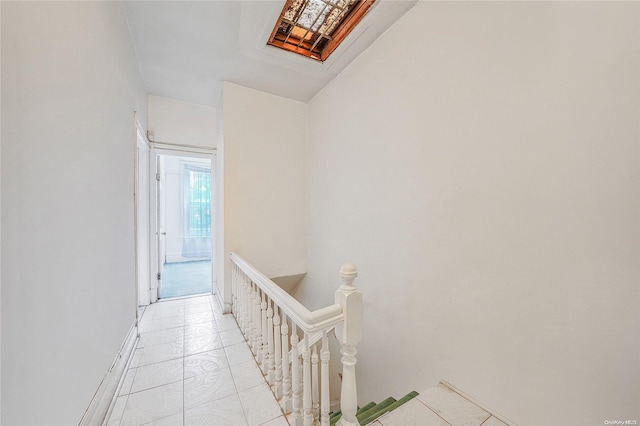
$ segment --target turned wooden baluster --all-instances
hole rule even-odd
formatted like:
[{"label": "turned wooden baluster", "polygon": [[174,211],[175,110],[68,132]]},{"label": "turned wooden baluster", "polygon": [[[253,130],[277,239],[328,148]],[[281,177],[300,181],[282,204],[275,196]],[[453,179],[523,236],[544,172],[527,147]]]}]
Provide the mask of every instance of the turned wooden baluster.
[{"label": "turned wooden baluster", "polygon": [[313,424],[316,425],[318,424],[319,416],[319,391],[318,368],[318,361],[317,344],[314,344],[312,353],[311,358],[311,371],[312,393],[311,391],[312,406]]},{"label": "turned wooden baluster", "polygon": [[246,339],[248,338],[248,329],[250,322],[249,314],[248,309],[248,298],[249,290],[250,286],[249,281],[243,273],[243,282],[242,284],[243,290],[241,306],[242,304],[242,312],[241,317],[242,315],[243,332]]},{"label": "turned wooden baluster", "polygon": [[342,366],[341,410],[343,415],[336,426],[358,426],[359,424],[356,418],[357,404],[357,393],[355,369],[357,351],[356,347],[362,338],[363,328],[362,293],[352,284],[357,275],[356,267],[351,263],[344,263],[340,269],[340,273],[343,283],[335,293],[335,302],[343,306],[344,321],[336,327],[336,336],[341,344]]},{"label": "turned wooden baluster", "polygon": [[236,301],[237,305],[235,313],[235,316],[241,331],[244,331],[244,320],[243,316],[244,310],[243,302],[244,292],[244,278],[242,273],[236,264],[237,274],[237,290]]},{"label": "turned wooden baluster", "polygon": [[295,322],[292,321],[291,350],[291,369],[292,391],[292,414],[293,426],[302,426],[302,392],[300,372],[301,365],[298,348],[299,339],[297,333],[297,328]]},{"label": "turned wooden baluster", "polygon": [[235,316],[236,294],[237,296],[237,276],[236,265],[232,263],[231,270],[231,280],[232,300],[232,304],[231,313]]},{"label": "turned wooden baluster", "polygon": [[249,319],[247,332],[248,334],[249,345],[251,349],[254,356],[256,351],[255,344],[255,299],[256,295],[254,286],[256,285],[250,281],[248,290],[247,299],[247,310]]},{"label": "turned wooden baluster", "polygon": [[250,347],[251,343],[251,310],[250,306],[251,296],[251,283],[249,279],[245,275],[244,285],[243,310],[244,321],[243,319],[244,327],[244,333],[245,337]]},{"label": "turned wooden baluster", "polygon": [[302,356],[303,360],[303,416],[304,426],[312,426],[313,422],[312,407],[312,389],[311,376],[310,353],[308,333],[305,333],[303,340],[303,352]]},{"label": "turned wooden baluster", "polygon": [[260,335],[261,337],[259,342],[260,357],[259,364],[263,375],[266,374],[266,366],[268,357],[267,350],[268,346],[267,335],[268,332],[267,327],[267,309],[266,296],[263,290],[262,292],[260,308],[261,312],[261,318],[260,322],[261,326]]},{"label": "turned wooden baluster", "polygon": [[322,337],[322,345],[320,354],[321,362],[321,415],[320,420],[321,426],[330,426],[330,418],[329,414],[330,410],[330,397],[329,374],[329,370],[330,352],[328,346],[328,338],[326,330]]},{"label": "turned wooden baluster", "polygon": [[267,320],[267,359],[266,364],[267,380],[269,385],[273,385],[275,377],[274,372],[274,325],[273,318],[274,314],[272,306],[272,301],[268,299],[267,304],[267,310],[266,314]]},{"label": "turned wooden baluster", "polygon": [[262,351],[261,324],[261,300],[260,291],[256,284],[254,291],[255,296],[253,302],[254,303],[253,310],[254,311],[253,318],[253,322],[254,328],[253,332],[254,348],[254,355],[256,356],[256,360],[259,364],[261,361]]},{"label": "turned wooden baluster", "polygon": [[274,366],[275,372],[274,393],[276,398],[278,399],[282,398],[282,348],[281,327],[281,323],[278,306],[274,304],[274,315],[273,319],[274,333]]},{"label": "turned wooden baluster", "polygon": [[281,329],[282,351],[282,363],[283,385],[283,391],[282,404],[284,412],[287,414],[292,412],[292,397],[291,374],[289,358],[289,331],[286,314],[283,311]]}]

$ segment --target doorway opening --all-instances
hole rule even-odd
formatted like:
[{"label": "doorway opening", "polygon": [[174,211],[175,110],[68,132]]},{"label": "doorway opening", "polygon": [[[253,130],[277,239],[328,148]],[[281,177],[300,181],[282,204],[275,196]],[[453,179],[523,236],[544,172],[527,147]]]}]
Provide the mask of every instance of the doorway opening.
[{"label": "doorway opening", "polygon": [[212,293],[214,272],[213,258],[213,184],[212,155],[160,150],[155,150],[157,214],[156,218],[158,287],[157,298],[164,299]]}]

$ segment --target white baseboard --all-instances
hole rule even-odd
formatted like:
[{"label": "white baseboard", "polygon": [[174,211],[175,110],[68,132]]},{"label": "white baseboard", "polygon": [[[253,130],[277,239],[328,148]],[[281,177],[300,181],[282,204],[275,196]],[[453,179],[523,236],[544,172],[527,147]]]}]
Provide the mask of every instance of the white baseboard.
[{"label": "white baseboard", "polygon": [[123,382],[126,371],[131,359],[138,340],[138,330],[135,320],[123,344],[117,354],[111,366],[103,378],[90,404],[80,422],[78,426],[93,426],[105,424],[108,420],[110,414],[118,392]]}]

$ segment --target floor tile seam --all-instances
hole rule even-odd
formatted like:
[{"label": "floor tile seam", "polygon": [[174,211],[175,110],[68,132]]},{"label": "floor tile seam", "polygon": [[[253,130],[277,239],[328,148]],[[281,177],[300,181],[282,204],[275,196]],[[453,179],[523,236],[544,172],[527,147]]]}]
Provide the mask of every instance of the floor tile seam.
[{"label": "floor tile seam", "polygon": [[[141,424],[140,426],[146,426],[154,423],[160,421],[164,420],[170,417],[174,416],[179,413],[177,412],[161,418],[157,419],[156,419],[146,423]],[[183,425],[184,423],[184,418],[183,420]]]},{"label": "floor tile seam", "polygon": [[144,331],[144,330],[140,332],[141,334],[146,333],[162,331],[168,330],[176,328],[184,328],[185,325],[183,324],[179,325],[178,325],[171,327],[163,328],[155,330],[148,330]]},{"label": "floor tile seam", "polygon": [[141,365],[137,365],[136,367],[131,367],[138,369],[136,368],[144,367],[157,364],[164,362],[178,360],[176,359],[184,358],[184,355],[180,356],[176,356],[176,357],[163,360],[150,363]]},{"label": "floor tile seam", "polygon": [[188,334],[187,336],[187,332],[185,329],[185,340],[188,336],[188,338],[201,337],[213,335],[218,334],[220,333],[216,331],[216,332],[200,334]]},{"label": "floor tile seam", "polygon": [[[473,401],[469,400],[466,396],[459,393],[455,390],[449,387],[450,386],[443,385],[445,388],[461,398],[473,405],[489,416],[489,417],[493,416],[493,414]],[[484,423],[488,419],[485,419]]]},{"label": "floor tile seam", "polygon": [[[196,355],[200,355],[206,352],[209,352],[220,349],[225,349],[222,347],[215,347],[217,348],[209,349],[205,349],[201,351],[187,354],[185,353],[184,357],[188,357]],[[228,359],[227,362],[228,364]]]},{"label": "floor tile seam", "polygon": [[[165,345],[173,343],[178,343],[178,340],[184,340],[184,338],[179,338],[174,341],[168,342],[159,343],[155,343],[138,347],[136,349],[152,348],[156,346]],[[183,344],[184,346],[184,341]]]},{"label": "floor tile seam", "polygon": [[[133,368],[133,377],[131,380],[131,385],[130,385],[127,393],[123,395],[127,395],[127,396],[131,394],[131,390],[135,381],[135,378],[137,374],[137,367],[129,367],[125,373],[125,378],[126,380],[126,376],[132,369]],[[117,395],[120,396],[122,395]]]},{"label": "floor tile seam", "polygon": [[176,306],[176,307],[165,308],[159,309],[154,309],[148,310],[140,317],[143,318],[159,319],[162,318],[175,317],[183,315],[185,312],[185,307],[180,307]]},{"label": "floor tile seam", "polygon": [[[127,395],[132,395],[141,393],[142,392],[150,390],[159,388],[163,386],[171,385],[183,381],[183,380],[178,379],[180,380],[176,380],[161,384],[161,385],[154,386],[136,391],[135,392],[131,392]],[[183,389],[183,394],[184,392],[184,387]]]},{"label": "floor tile seam", "polygon": [[448,421],[434,410],[434,409],[422,401],[416,398],[413,398],[416,400],[425,407],[432,412],[438,417],[443,420],[446,424],[452,426],[457,426],[455,425],[454,425]]},{"label": "floor tile seam", "polygon": [[492,415],[488,415],[490,416],[482,422],[479,426],[481,426],[485,424],[487,422],[492,418],[496,418],[498,420],[497,418]]},{"label": "floor tile seam", "polygon": [[240,397],[240,393],[238,389],[234,375],[232,373],[232,378],[234,386],[234,388],[236,392],[235,394],[242,410],[242,415],[246,424],[249,425],[249,422],[246,414],[245,413],[245,408]]},{"label": "floor tile seam", "polygon": [[[240,393],[242,392],[238,392],[236,394],[239,402],[242,409],[242,414],[246,424],[250,426],[252,426],[249,424],[249,420],[246,413],[245,412],[245,408],[242,402],[242,398],[240,398]],[[237,391],[237,387],[235,384],[235,378],[234,380],[234,386],[236,386],[236,391]],[[241,391],[243,392],[247,391],[245,390]],[[232,373],[232,377],[233,379],[233,375]]]},{"label": "floor tile seam", "polygon": [[[283,407],[281,406],[280,402],[275,393],[275,387],[268,383],[268,377],[266,374],[264,377],[270,392],[273,398],[281,412],[282,416],[286,418],[286,414]],[[275,418],[268,420],[271,421],[280,416],[273,417]]]},{"label": "floor tile seam", "polygon": [[[120,395],[116,396],[116,400],[121,397],[125,398],[124,404],[124,408],[123,408],[121,413],[120,414],[116,424],[118,426],[120,425],[124,416],[128,402],[129,394],[124,394],[126,395]],[[110,422],[111,418],[109,418],[109,422],[107,422],[107,424]]]}]

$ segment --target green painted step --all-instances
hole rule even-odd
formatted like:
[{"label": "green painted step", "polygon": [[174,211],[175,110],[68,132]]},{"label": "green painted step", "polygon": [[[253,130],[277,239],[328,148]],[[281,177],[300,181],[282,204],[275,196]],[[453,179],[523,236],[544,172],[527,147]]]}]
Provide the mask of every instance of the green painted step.
[{"label": "green painted step", "polygon": [[[357,419],[360,425],[363,426],[369,424],[382,415],[392,411],[413,398],[419,394],[414,390],[397,401],[391,397],[386,399],[378,404],[371,402],[362,407],[359,408],[356,414]],[[342,413],[338,410],[330,414],[330,425],[334,426],[340,418]]]},{"label": "green painted step", "polygon": [[358,418],[359,423],[362,425],[366,425],[374,421],[379,417],[398,408],[398,407],[412,399],[418,395],[418,392],[413,391],[403,397],[392,404],[382,409],[378,410],[367,418]]},{"label": "green painted step", "polygon": [[360,421],[369,417],[381,410],[396,402],[396,399],[392,397],[389,397],[373,407],[367,410],[356,416],[358,421],[361,425],[365,424]]},{"label": "green painted step", "polygon": [[[334,424],[341,416],[341,410],[337,410],[337,411],[330,413],[330,424]],[[360,414],[360,413],[373,407],[377,404],[373,401],[369,403],[362,407],[358,408],[356,415]]]}]

